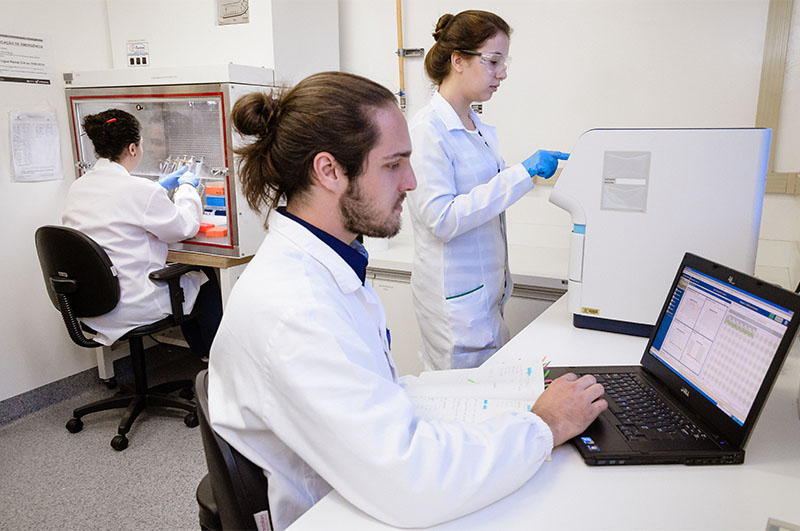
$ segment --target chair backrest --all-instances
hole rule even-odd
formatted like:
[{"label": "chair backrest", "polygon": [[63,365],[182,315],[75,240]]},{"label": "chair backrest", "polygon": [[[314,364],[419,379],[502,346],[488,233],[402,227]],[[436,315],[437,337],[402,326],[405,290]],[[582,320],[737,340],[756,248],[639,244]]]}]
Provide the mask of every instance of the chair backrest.
[{"label": "chair backrest", "polygon": [[211,481],[211,486],[217,506],[223,529],[258,529],[254,515],[266,511],[266,523],[273,529],[269,511],[268,492],[268,483],[262,469],[243,456],[214,431],[210,424],[208,408],[208,390],[207,385],[208,369],[199,372],[195,381],[195,398],[206,460]]},{"label": "chair backrest", "polygon": [[36,248],[48,294],[54,306],[61,312],[62,308],[58,301],[59,293],[64,294],[64,283],[68,282],[73,288],[67,294],[71,310],[75,317],[91,317],[105,314],[114,309],[119,302],[120,290],[116,271],[107,254],[95,241],[81,232],[71,228],[60,226],[42,226],[35,233]]}]

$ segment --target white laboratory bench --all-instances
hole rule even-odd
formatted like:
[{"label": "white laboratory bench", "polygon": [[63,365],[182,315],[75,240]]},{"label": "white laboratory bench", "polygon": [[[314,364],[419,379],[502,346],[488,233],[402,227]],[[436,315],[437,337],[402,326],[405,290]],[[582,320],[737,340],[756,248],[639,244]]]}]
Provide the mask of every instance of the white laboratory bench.
[{"label": "white laboratory bench", "polygon": [[[764,530],[769,518],[798,525],[800,521],[800,421],[797,408],[800,350],[795,343],[752,436],[742,465],[720,466],[651,465],[641,466],[589,467],[570,444],[554,449],[551,461],[545,462],[535,476],[515,492],[489,506],[461,518],[433,527],[442,530],[616,530]],[[644,338],[573,328],[566,304],[566,297],[562,297],[486,362],[502,363],[520,358],[534,364],[546,355],[554,365],[601,365],[638,363],[647,342]],[[384,530],[393,528],[365,514],[333,491],[298,519],[288,530]]]},{"label": "white laboratory bench", "polygon": [[[507,211],[510,268],[515,286],[512,295],[505,308],[505,320],[513,337],[539,315],[566,291],[569,251],[569,242],[572,226],[569,214],[548,202],[551,186],[536,186]],[[423,368],[418,358],[420,335],[414,311],[410,285],[410,280],[414,250],[413,230],[406,210],[403,221],[403,229],[394,239],[377,241],[367,238],[365,244],[369,252],[368,279],[380,297],[387,315],[387,323],[391,331],[393,358],[400,374],[418,374]]]},{"label": "white laboratory bench", "polygon": [[[565,280],[568,274],[569,242],[573,224],[569,214],[548,202],[553,186],[538,184],[507,211],[509,250],[509,260],[515,285],[554,288],[566,287]],[[756,262],[755,274],[760,278],[793,290],[800,277],[800,230],[795,222],[787,224],[785,220],[796,221],[800,216],[800,197],[775,194],[766,194],[764,201],[761,229]],[[398,236],[390,240],[387,250],[377,250],[370,253],[370,267],[379,270],[389,270],[410,273],[413,254],[413,233],[408,217],[404,214],[404,227]]]},{"label": "white laboratory bench", "polygon": [[[513,337],[563,294],[567,288],[570,234],[573,226],[570,214],[548,202],[553,186],[538,184],[532,190],[506,211],[508,232],[509,261],[515,289],[505,309],[505,319]],[[376,242],[367,238],[365,244],[370,252],[368,278],[382,300],[393,339],[392,352],[400,374],[418,374],[423,368],[417,357],[420,333],[415,319],[410,287],[410,277],[414,250],[413,231],[406,210],[402,231],[393,239]],[[797,243],[763,238],[759,243],[755,276],[794,290],[793,278],[797,276],[789,265],[800,262]],[[790,214],[800,210],[799,202],[778,196],[766,196],[765,201],[765,220],[762,224],[762,231],[768,238],[785,237],[771,229],[777,219],[788,218]]]},{"label": "white laboratory bench", "polygon": [[[569,244],[572,227],[570,215],[548,201],[552,186],[537,186],[507,210],[507,218],[509,249],[509,261],[515,285],[565,290],[569,256]],[[372,241],[369,237],[365,244],[370,253],[369,267],[373,269],[410,273],[414,250],[413,228],[405,210],[402,231],[388,242],[388,248],[371,245]]]}]

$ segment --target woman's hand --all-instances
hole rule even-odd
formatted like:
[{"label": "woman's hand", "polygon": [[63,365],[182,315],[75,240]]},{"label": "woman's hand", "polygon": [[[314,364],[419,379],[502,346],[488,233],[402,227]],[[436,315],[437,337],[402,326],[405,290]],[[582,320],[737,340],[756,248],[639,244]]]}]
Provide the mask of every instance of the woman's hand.
[{"label": "woman's hand", "polygon": [[160,178],[158,182],[161,186],[167,190],[170,190],[178,187],[180,183],[179,184],[179,180],[186,172],[189,167],[184,165],[179,169],[171,173]]},{"label": "woman's hand", "polygon": [[522,162],[528,173],[531,177],[540,176],[547,179],[553,176],[557,168],[559,160],[568,160],[569,154],[558,151],[538,150],[530,157]]},{"label": "woman's hand", "polygon": [[189,184],[196,188],[199,182],[197,177],[195,176],[194,172],[189,172],[181,176],[178,180],[178,185]]}]

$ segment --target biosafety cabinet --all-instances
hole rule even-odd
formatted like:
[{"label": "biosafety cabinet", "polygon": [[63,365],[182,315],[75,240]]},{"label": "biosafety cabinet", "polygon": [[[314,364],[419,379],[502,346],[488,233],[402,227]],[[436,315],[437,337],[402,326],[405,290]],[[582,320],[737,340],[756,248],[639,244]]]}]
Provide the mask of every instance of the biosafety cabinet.
[{"label": "biosafety cabinet", "polygon": [[688,251],[749,274],[754,272],[771,134],[771,129],[739,128],[735,129],[597,129],[586,132],[579,138],[550,195],[550,202],[571,213],[573,225],[569,261],[568,302],[575,326],[646,336],[650,334],[684,253]]},{"label": "biosafety cabinet", "polygon": [[207,67],[119,70],[65,73],[66,95],[71,121],[71,138],[78,179],[95,164],[96,158],[91,140],[85,135],[81,125],[85,116],[113,108],[124,110],[137,117],[141,125],[144,153],[142,160],[132,174],[154,180],[186,164],[196,172],[204,211],[200,232],[193,238],[170,245],[170,249],[233,257],[253,255],[264,236],[263,217],[250,209],[240,190],[233,151],[242,140],[232,130],[230,113],[236,100],[245,94],[255,91],[270,91],[274,84],[274,72],[270,69],[229,64]]}]

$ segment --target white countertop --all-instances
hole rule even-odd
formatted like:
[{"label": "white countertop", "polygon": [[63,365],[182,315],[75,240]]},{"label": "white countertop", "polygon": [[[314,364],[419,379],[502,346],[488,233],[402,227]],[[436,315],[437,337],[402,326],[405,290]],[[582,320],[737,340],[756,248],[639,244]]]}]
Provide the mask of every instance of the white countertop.
[{"label": "white countertop", "polygon": [[[568,276],[569,242],[572,225],[570,214],[548,202],[552,186],[538,184],[506,212],[509,236],[509,261],[515,285],[565,289]],[[791,290],[795,288],[800,269],[800,246],[796,240],[796,225],[781,220],[797,220],[800,216],[800,198],[770,194],[765,197],[761,233],[758,248],[755,271],[757,277]],[[410,273],[413,256],[413,232],[408,214],[404,211],[403,228],[398,236],[388,240],[388,250],[370,249],[371,245],[367,241],[367,247],[370,251],[370,268],[391,270]],[[786,235],[778,229],[788,226],[792,232]]]},{"label": "white countertop", "polygon": [[[509,261],[513,279],[516,285],[562,289],[566,289],[569,254],[569,240],[572,227],[570,215],[547,201],[552,187],[538,185],[507,210]],[[414,239],[410,219],[404,210],[403,228],[397,236],[388,240],[388,248],[384,250],[386,240],[376,243],[367,238],[365,244],[370,254],[369,268],[374,269],[383,269],[411,273],[414,249]]]},{"label": "white countertop", "polygon": [[[800,449],[796,443],[800,436],[797,406],[800,353],[796,343],[785,364],[748,445],[745,464],[732,466],[645,465],[618,467],[589,467],[569,444],[554,448],[552,456],[530,480],[517,491],[487,507],[453,521],[442,523],[434,528],[460,531],[493,529],[514,530],[546,529],[581,530],[725,530],[764,529],[769,517],[796,524],[800,522],[800,504],[796,502],[800,481]],[[600,365],[637,363],[648,341],[644,338],[573,328],[565,297],[561,298],[489,360],[493,363],[517,360],[534,363],[546,355],[555,365],[585,364]],[[394,528],[367,515],[349,503],[334,490],[289,527],[293,530],[386,530]]]}]

